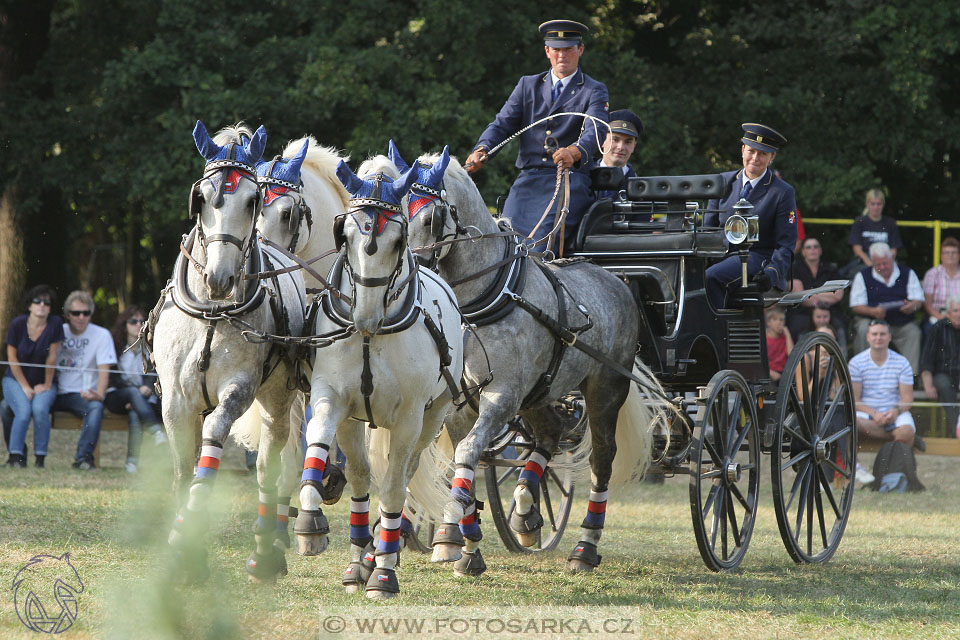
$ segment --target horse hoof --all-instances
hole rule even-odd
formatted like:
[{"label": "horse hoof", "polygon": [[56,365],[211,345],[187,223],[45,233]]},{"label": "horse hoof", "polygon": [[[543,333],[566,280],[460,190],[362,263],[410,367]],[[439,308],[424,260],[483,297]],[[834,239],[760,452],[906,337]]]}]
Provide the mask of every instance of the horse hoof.
[{"label": "horse hoof", "polygon": [[442,543],[434,543],[431,558],[431,562],[453,562],[459,560],[462,556],[462,545]]},{"label": "horse hoof", "polygon": [[462,557],[454,565],[454,574],[459,577],[476,577],[482,575],[486,570],[486,565],[483,559],[479,547],[472,553],[463,553]]},{"label": "horse hoof", "polygon": [[395,597],[399,592],[399,586],[394,569],[381,568],[377,567],[371,574],[366,584],[366,597],[373,599],[385,599]]},{"label": "horse hoof", "polygon": [[269,552],[265,555],[261,555],[256,552],[252,553],[246,563],[246,568],[250,581],[254,583],[271,584],[275,584],[278,577],[287,575],[288,571],[285,556],[282,550],[276,547],[271,547]]},{"label": "horse hoof", "polygon": [[527,548],[535,546],[539,541],[539,532],[531,533],[515,533],[516,539],[521,546]]},{"label": "horse hoof", "polygon": [[319,555],[325,551],[329,542],[327,534],[298,534],[296,536],[296,554],[303,556],[312,556]]},{"label": "horse hoof", "polygon": [[591,572],[601,563],[602,557],[597,551],[596,545],[590,542],[580,541],[573,550],[568,558],[567,569],[572,572]]}]

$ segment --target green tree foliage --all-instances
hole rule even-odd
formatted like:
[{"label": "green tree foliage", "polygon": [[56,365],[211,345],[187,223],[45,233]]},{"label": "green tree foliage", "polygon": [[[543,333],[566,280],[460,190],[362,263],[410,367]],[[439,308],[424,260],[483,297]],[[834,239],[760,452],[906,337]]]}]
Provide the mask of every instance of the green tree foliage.
[{"label": "green tree foliage", "polygon": [[[23,226],[30,281],[48,280],[64,291],[86,280],[104,294],[151,302],[173,262],[180,236],[192,223],[186,219],[187,193],[203,167],[189,133],[198,118],[212,130],[240,121],[268,127],[268,156],[279,153],[286,141],[310,132],[325,144],[347,150],[355,165],[370,154],[383,152],[391,137],[408,157],[448,145],[463,160],[520,77],[549,68],[534,29],[542,20],[562,16],[588,23],[592,30],[582,62],[585,72],[609,85],[612,108],[632,108],[646,124],[635,162],[642,174],[708,173],[737,166],[740,122],[761,121],[780,129],[790,141],[775,162],[795,186],[805,215],[850,217],[861,209],[863,191],[878,184],[888,191],[888,211],[905,218],[948,217],[960,193],[954,177],[957,170],[956,68],[960,5],[931,0],[897,3],[772,0],[735,4],[713,0],[589,0],[585,2],[452,2],[448,0],[266,0],[256,5],[223,1],[53,0],[31,4],[30,24],[46,37],[25,37],[15,26],[28,19],[17,0],[0,0],[0,45],[4,54],[0,80],[0,191],[16,184],[18,218]],[[476,178],[489,204],[510,187],[516,149],[509,146]],[[89,255],[108,253],[122,247],[127,261],[110,263],[126,271],[133,290],[106,286],[103,265]]]}]

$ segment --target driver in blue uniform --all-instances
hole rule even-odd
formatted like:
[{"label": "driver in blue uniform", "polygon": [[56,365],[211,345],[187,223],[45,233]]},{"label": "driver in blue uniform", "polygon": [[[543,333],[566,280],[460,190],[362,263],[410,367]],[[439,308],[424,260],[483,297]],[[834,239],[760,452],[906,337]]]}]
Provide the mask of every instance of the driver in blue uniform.
[{"label": "driver in blue uniform", "polygon": [[[570,169],[570,202],[565,224],[565,239],[570,239],[580,219],[594,199],[590,187],[589,168],[591,156],[600,149],[598,135],[602,139],[608,118],[608,91],[605,85],[582,72],[579,62],[584,50],[583,37],[589,29],[578,21],[554,20],[540,24],[539,30],[544,39],[545,53],[551,64],[550,71],[522,77],[494,120],[481,135],[465,165],[471,174],[482,168],[487,159],[489,150],[526,126],[546,118],[520,136],[516,166],[521,172],[511,187],[502,214],[510,220],[515,230],[527,236],[537,227],[532,239],[536,241],[547,235],[555,225],[556,201],[542,223],[537,226],[555,191],[557,168]],[[603,122],[596,122],[582,116],[549,116],[562,112],[587,113]]]},{"label": "driver in blue uniform", "polygon": [[[722,199],[709,201],[707,206],[710,211],[704,217],[704,226],[722,226],[733,213],[733,206],[743,197],[753,205],[752,213],[759,216],[759,241],[750,247],[747,265],[748,276],[763,292],[773,287],[784,291],[790,289],[788,275],[797,238],[795,193],[793,187],[774,174],[770,167],[780,146],[786,143],[786,139],[774,129],[760,124],[746,123],[742,125],[743,131],[741,152],[743,169],[722,173],[727,195]],[[741,264],[739,256],[732,255],[708,268],[705,273],[707,296],[715,309],[727,308],[727,293],[730,288],[740,286]]]}]

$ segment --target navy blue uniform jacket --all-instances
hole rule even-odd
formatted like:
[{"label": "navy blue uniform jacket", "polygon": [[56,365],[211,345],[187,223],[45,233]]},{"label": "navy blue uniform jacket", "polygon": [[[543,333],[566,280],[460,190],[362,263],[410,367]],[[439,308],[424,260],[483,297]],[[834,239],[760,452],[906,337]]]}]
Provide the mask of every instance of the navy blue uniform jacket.
[{"label": "navy blue uniform jacket", "polygon": [[[795,192],[792,186],[776,176],[768,169],[746,199],[754,205],[753,212],[759,216],[759,241],[751,247],[751,253],[757,253],[765,257],[764,266],[773,284],[781,290],[790,290],[789,273],[797,237]],[[722,173],[727,188],[726,195],[722,200],[709,200],[707,207],[712,210],[704,216],[704,226],[722,226],[733,212],[733,207],[739,199],[743,169]],[[776,279],[771,272],[771,268],[776,271]]]},{"label": "navy blue uniform jacket", "polygon": [[[516,164],[521,173],[511,190],[504,208],[504,216],[510,218],[518,231],[529,232],[539,219],[551,198],[556,180],[556,167],[551,158],[557,147],[575,145],[580,149],[581,159],[575,171],[571,171],[571,201],[566,222],[568,226],[575,225],[593,200],[589,187],[590,158],[599,151],[597,134],[605,134],[605,126],[582,117],[563,116],[549,119],[521,134]],[[551,75],[549,71],[522,77],[497,115],[480,136],[475,148],[490,149],[529,124],[553,114],[564,112],[583,112],[608,122],[608,91],[605,85],[589,77],[579,67],[555,103],[551,99]],[[553,225],[552,213],[537,232],[541,238]]]}]

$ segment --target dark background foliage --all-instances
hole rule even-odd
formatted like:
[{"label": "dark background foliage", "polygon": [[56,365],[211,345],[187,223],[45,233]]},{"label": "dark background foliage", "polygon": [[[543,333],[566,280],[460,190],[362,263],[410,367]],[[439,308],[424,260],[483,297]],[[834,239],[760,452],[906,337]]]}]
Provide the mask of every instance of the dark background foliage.
[{"label": "dark background foliage", "polygon": [[[462,160],[521,75],[544,71],[548,66],[535,30],[540,21],[555,17],[575,18],[592,26],[581,67],[610,88],[611,108],[632,108],[646,124],[634,163],[642,175],[714,172],[737,166],[740,122],[760,121],[780,129],[790,141],[775,162],[797,190],[799,207],[806,217],[851,217],[861,211],[865,189],[878,185],[888,194],[887,212],[903,220],[953,219],[960,188],[955,179],[960,138],[956,99],[960,4],[931,0],[910,2],[785,0],[732,3],[715,0],[603,0],[503,3],[486,0],[267,0],[254,4],[217,0],[161,2],[138,0],[0,0],[0,219],[5,253],[22,257],[23,269],[4,278],[9,289],[46,281],[63,293],[82,285],[95,291],[105,314],[132,302],[151,304],[168,275],[181,234],[187,230],[186,194],[203,167],[189,132],[198,118],[212,131],[239,121],[268,127],[268,156],[278,153],[286,141],[308,133],[349,153],[356,164],[394,139],[409,157],[447,145]],[[489,204],[510,187],[516,148],[510,146],[476,178]],[[921,273],[931,261],[929,232],[905,232],[907,258]],[[846,259],[845,228],[820,226],[809,231],[824,236],[829,258]]]}]

